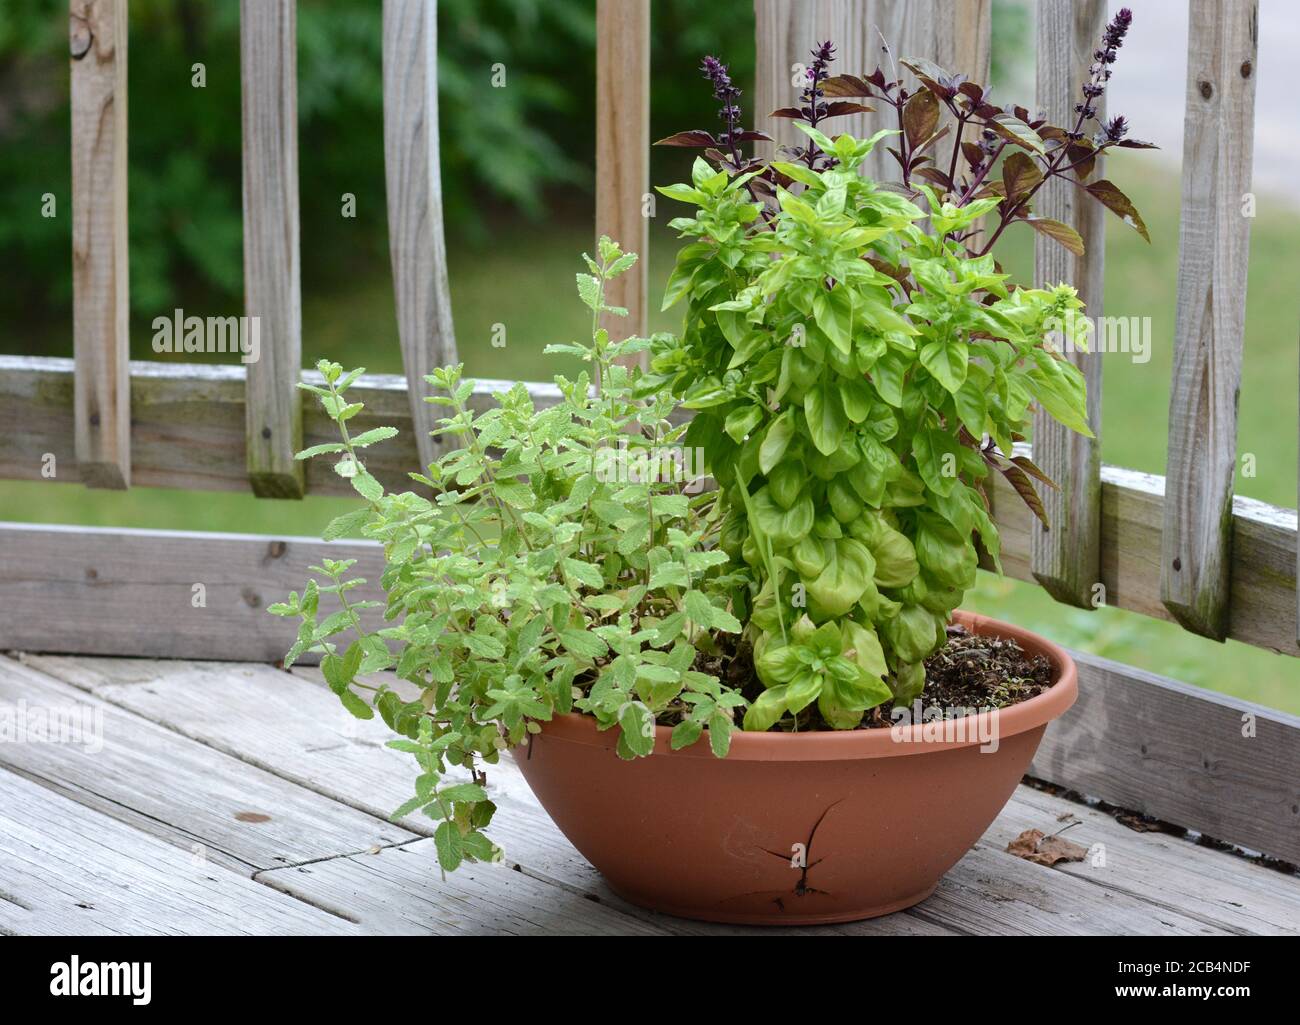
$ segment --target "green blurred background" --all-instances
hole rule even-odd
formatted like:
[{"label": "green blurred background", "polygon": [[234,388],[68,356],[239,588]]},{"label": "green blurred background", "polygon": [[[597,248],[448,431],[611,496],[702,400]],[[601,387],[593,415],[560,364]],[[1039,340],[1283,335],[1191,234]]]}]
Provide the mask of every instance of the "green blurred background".
[{"label": "green blurred background", "polygon": [[[459,352],[473,376],[542,379],[573,368],[541,348],[582,334],[586,318],[570,292],[579,252],[591,246],[594,136],[594,0],[441,0],[439,18],[442,155],[451,286]],[[151,319],[178,306],[207,315],[239,314],[242,306],[238,0],[133,0],[130,11],[130,257],[133,357],[151,360]],[[303,0],[297,5],[304,359],[326,357],[381,373],[401,371],[388,262],[382,145],[379,6]],[[0,353],[71,356],[66,4],[52,0],[0,0],[0,250],[5,286],[0,292]],[[1106,249],[1106,314],[1151,318],[1152,355],[1145,364],[1114,354],[1105,362],[1103,454],[1107,463],[1163,474],[1175,299],[1180,182],[1176,162],[1127,154],[1111,161],[1107,174],[1128,190],[1146,219],[1154,245],[1112,219]],[[1295,506],[1297,451],[1297,298],[1300,294],[1300,213],[1293,200],[1261,193],[1253,226],[1239,450],[1254,455],[1255,476],[1238,475],[1237,492],[1278,505]],[[1036,587],[985,574],[967,606],[1024,624],[1066,644],[1300,714],[1300,663],[1235,643],[1215,645],[1165,624],[1110,608],[1086,613],[1056,605]],[[141,527],[312,535],[349,503],[344,500],[259,501],[245,495],[140,489],[118,495],[64,483],[0,482],[0,519]],[[655,0],[653,24],[653,129],[657,136],[713,123],[715,104],[695,69],[703,52],[720,54],[752,97],[753,17],[751,0]],[[994,84],[1031,107],[1032,21],[1023,3],[1001,0],[994,7]],[[649,270],[654,309],[675,252],[666,200],[651,228]],[[1032,243],[1026,228],[999,243],[999,258],[1022,281],[1032,272]],[[679,151],[654,151],[651,180],[665,184],[687,175],[690,156]],[[39,216],[44,193],[56,195],[61,217]],[[672,312],[651,317],[654,330],[678,327]],[[492,328],[507,325],[506,349],[491,348]],[[491,88],[492,66],[505,65],[506,88]],[[206,88],[192,88],[193,63],[204,63]],[[356,196],[356,217],[340,216],[344,193]],[[1125,111],[1142,137],[1141,111]]]}]

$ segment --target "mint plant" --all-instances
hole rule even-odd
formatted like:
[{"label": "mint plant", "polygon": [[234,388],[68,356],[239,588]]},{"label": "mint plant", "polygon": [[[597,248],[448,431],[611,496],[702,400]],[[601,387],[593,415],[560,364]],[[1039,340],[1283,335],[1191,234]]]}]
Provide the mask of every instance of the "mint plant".
[{"label": "mint plant", "polygon": [[[682,337],[657,337],[647,386],[672,391],[695,415],[686,442],[703,446],[722,493],[721,545],[750,576],[733,605],[749,605],[748,631],[762,685],[744,718],[745,729],[857,726],[867,710],[887,700],[906,705],[923,691],[925,659],[945,643],[948,619],[976,578],[979,541],[996,565],[1000,541],[989,511],[987,477],[1001,472],[1047,526],[1033,480],[1056,486],[1013,446],[1026,437],[1035,403],[1063,425],[1089,436],[1083,375],[1057,351],[1063,345],[1086,348],[1086,323],[1074,288],[1028,289],[1011,284],[988,250],[1006,227],[1018,219],[1079,252],[1079,238],[1068,226],[1032,217],[1031,199],[1047,179],[1068,174],[1145,234],[1135,210],[1109,182],[1085,185],[1098,153],[1114,145],[1134,146],[1122,117],[1103,126],[1092,141],[1083,134],[1132,16],[1124,10],[1109,27],[1071,130],[1029,120],[1022,108],[991,106],[981,87],[924,61],[902,61],[922,83],[914,94],[882,75],[828,77],[833,45],[816,47],[801,105],[774,112],[794,120],[809,142],[768,162],[740,157],[737,98],[721,62],[706,58],[703,72],[726,102],[722,138],[686,131],[664,143],[704,148],[688,182],[658,191],[695,209],[670,223],[686,240],[665,289],[664,309],[686,300]],[[826,120],[869,107],[826,97],[874,97],[896,106],[900,125],[863,140],[823,132]],[[867,153],[887,138],[904,175],[901,184],[877,184],[859,172]],[[977,129],[978,145],[956,138],[947,171],[936,169],[931,153],[949,129],[938,125],[944,106],[960,127]],[[1007,149],[1000,182],[989,179],[995,162]],[[996,217],[996,228],[985,239],[977,222]]]},{"label": "mint plant", "polygon": [[[496,406],[481,413],[470,407],[474,388],[459,366],[437,370],[427,379],[443,393],[428,400],[448,410],[437,431],[450,446],[425,472],[409,474],[429,492],[390,493],[364,468],[364,449],[397,433],[386,426],[351,437],[347,423],[363,409],[347,393],[361,372],[321,361],[325,387],[304,384],[339,427],[340,441],[307,449],[298,458],[329,456],[367,505],[333,521],[323,533],[326,541],[357,532],[384,544],[384,628],[368,631],[359,613],[382,603],[355,600],[351,561],[324,561],[304,590],[268,611],[302,620],[286,665],[306,652],[320,653],[323,676],[348,710],[362,719],[378,714],[398,736],[389,746],[413,754],[419,768],[413,797],[393,814],[396,819],[418,810],[438,822],[434,839],[443,869],[495,856],[484,831],[495,810],[483,787],[483,770],[553,717],[575,709],[593,716],[601,729],[618,729],[617,754],[628,759],[652,754],[656,722],[672,725],[671,745],[675,750],[706,738],[716,756],[726,755],[742,695],[696,665],[719,650],[720,639],[743,629],[729,604],[742,583],[715,542],[721,524],[715,493],[687,494],[678,452],[684,430],[669,423],[670,395],[638,396],[639,373],[615,362],[648,346],[644,338],[613,342],[597,322],[601,313],[627,314],[606,304],[606,285],[637,260],[604,237],[577,288],[592,317],[591,340],[547,349],[577,356],[590,367],[573,380],[556,377],[562,401],[538,410],[523,383],[495,396]],[[417,687],[419,698],[405,701],[389,684],[363,679],[384,669]],[[322,618],[321,595],[339,607]],[[452,768],[469,769],[469,779],[448,778]]]}]

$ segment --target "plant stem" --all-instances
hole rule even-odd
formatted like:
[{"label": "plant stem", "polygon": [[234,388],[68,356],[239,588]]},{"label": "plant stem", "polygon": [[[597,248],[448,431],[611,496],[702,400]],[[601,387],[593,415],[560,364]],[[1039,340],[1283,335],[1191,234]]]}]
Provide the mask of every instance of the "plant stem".
[{"label": "plant stem", "polygon": [[[488,455],[480,444],[477,431],[473,425],[472,418],[453,390],[451,396],[458,418],[463,418],[465,423],[465,433],[469,441],[472,451],[481,462],[483,468],[481,476],[491,488],[496,488],[497,482],[492,472]],[[511,506],[493,493],[492,500],[504,518],[509,518],[513,523],[526,550],[531,551],[527,536],[517,515]]]}]

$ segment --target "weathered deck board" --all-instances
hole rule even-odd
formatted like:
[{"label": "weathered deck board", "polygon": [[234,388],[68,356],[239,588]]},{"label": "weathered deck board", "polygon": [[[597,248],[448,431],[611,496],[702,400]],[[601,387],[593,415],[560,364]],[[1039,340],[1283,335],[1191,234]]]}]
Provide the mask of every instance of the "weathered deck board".
[{"label": "weathered deck board", "polygon": [[[1083,653],[1075,653],[1080,669],[1080,700],[1047,734],[1030,771],[1033,775],[1128,808],[1147,813],[1286,860],[1300,861],[1300,827],[1296,810],[1300,803],[1300,721],[1283,713],[1191,687]],[[90,679],[103,683],[149,672],[147,661],[54,657],[41,660],[45,670],[59,676],[69,666],[80,686]],[[321,727],[306,727],[297,742],[304,749],[341,720],[331,698],[320,710]],[[407,798],[399,786],[391,788],[387,807],[365,809],[381,815]],[[310,695],[294,693],[278,715],[289,716],[300,701],[313,701]],[[227,672],[222,663],[178,663],[218,674]],[[313,779],[311,765],[298,766],[300,779]],[[179,694],[176,699],[181,705],[198,699]],[[1254,736],[1242,736],[1247,724]],[[407,827],[421,830],[423,822]]]},{"label": "weathered deck board", "polygon": [[386,849],[377,854],[344,857],[297,868],[278,869],[258,875],[259,881],[317,905],[342,909],[368,934],[430,934],[485,933],[512,935],[668,935],[672,929],[630,916],[500,864],[466,865],[441,882],[433,841],[428,838],[413,845]]},{"label": "weathered deck board", "polygon": [[[93,692],[108,702],[133,711],[182,735],[383,819],[413,794],[410,756],[382,746],[391,735],[381,723],[353,719],[331,695],[307,681],[269,666],[249,664],[232,673],[216,664],[176,663],[150,682],[112,683],[95,686]],[[420,816],[409,816],[402,824],[420,835],[432,836],[435,824]]]},{"label": "weathered deck board", "polygon": [[1243,933],[1300,934],[1300,886],[1269,868],[1198,845],[1185,838],[1154,832],[1137,832],[1119,823],[1112,815],[1075,802],[1063,805],[1062,799],[1024,785],[983,838],[991,847],[1002,848],[1026,829],[1037,828],[1050,835],[1074,820],[1079,822],[1062,835],[1104,857],[1101,862],[1059,863],[1053,870],[1077,876],[1103,888],[1117,890],[1164,907],[1174,907],[1192,917]]},{"label": "weathered deck board", "polygon": [[969,933],[1004,935],[1223,935],[1230,931],[1113,889],[1098,888],[1083,879],[1017,858],[982,840],[943,880],[932,896],[912,910],[915,914]]},{"label": "weathered deck board", "polygon": [[[1300,932],[1300,879],[1164,834],[1131,832],[1098,811],[1023,787],[979,844],[952,870],[933,896],[914,910],[870,922],[805,931],[895,935],[927,932],[1065,934],[1189,934]],[[739,933],[743,929],[675,921],[621,903],[551,824],[509,759],[490,769],[489,788],[501,808],[492,832],[505,849],[508,866],[476,866],[441,883],[424,841],[294,868],[271,869],[256,879],[356,919],[366,932],[606,932]],[[369,814],[382,815],[406,797],[411,773],[406,757],[381,746],[387,732],[381,723],[351,720],[310,669],[289,673],[250,665],[27,656],[27,664],[183,734]],[[1065,815],[1083,820],[1067,834],[1083,845],[1104,844],[1106,864],[1081,863],[1048,869],[1005,854],[1006,842],[1026,828],[1060,829]],[[428,834],[431,824],[413,820],[408,828]]]},{"label": "weathered deck board", "polygon": [[[383,817],[411,796],[412,767],[408,756],[384,747],[391,734],[378,720],[362,721],[351,718],[309,670],[287,674],[266,666],[28,656],[27,663],[201,742],[363,812]],[[489,834],[504,848],[506,861],[528,876],[622,910],[636,918],[658,921],[663,917],[636,909],[616,896],[551,823],[508,758],[489,769],[488,789],[502,808]],[[949,930],[901,915],[877,923],[833,927],[833,932],[893,935],[945,932]],[[742,931],[723,926],[689,923],[674,925],[675,932],[712,934]],[[412,832],[431,837],[436,824],[414,814],[400,823]],[[219,688],[224,700],[211,700]]]},{"label": "weathered deck board", "polygon": [[[409,757],[381,746],[387,734],[381,723],[356,721],[342,711],[331,694],[306,680],[265,667],[107,659],[31,658],[28,672],[37,667],[117,706],[134,707],[147,715],[168,704],[172,693],[193,697],[172,716],[152,715],[174,730],[177,741],[223,759],[234,756],[242,769],[254,772],[275,771],[303,795],[334,805],[319,793],[362,809],[353,814],[382,817],[409,796]],[[555,896],[543,873],[519,874],[486,866],[474,869],[480,879],[458,873],[442,883],[435,865],[422,863],[424,873],[409,893],[409,906],[398,908],[401,889],[411,884],[413,872],[397,873],[402,883],[376,884],[369,876],[369,852],[336,867],[286,868],[259,875],[258,880],[331,908],[339,908],[344,894],[353,894],[346,913],[361,920],[367,932],[534,931],[540,919],[529,908],[550,909],[556,902],[582,909],[592,905],[582,889],[572,887]],[[609,931],[663,931],[640,925],[641,913],[625,921],[615,910],[598,909],[589,929]],[[566,931],[579,931],[573,913],[563,912],[552,923]],[[431,835],[435,824],[414,815],[407,820],[418,832]],[[511,885],[512,895],[495,894],[482,879],[500,880]],[[522,816],[510,841],[521,838],[529,823]],[[542,844],[555,847],[553,825]],[[386,831],[411,837],[395,825]],[[339,845],[332,853],[345,855],[349,849]],[[222,700],[213,701],[214,689],[221,688]]]},{"label": "weathered deck board", "polygon": [[1300,718],[1275,710],[1194,687],[1106,659],[1075,652],[1079,673],[1079,699],[1046,736],[1029,771],[1034,775],[1123,807],[1141,811],[1292,862],[1300,860]]},{"label": "weathered deck board", "polygon": [[346,919],[280,893],[147,834],[8,771],[0,770],[0,934],[102,935],[121,934],[357,934],[359,928]]},{"label": "weathered deck board", "polygon": [[[64,736],[80,742],[0,743],[0,766],[192,853],[244,874],[416,840],[417,836],[389,822],[334,801],[176,733],[7,658],[0,658],[0,714],[25,715],[46,722],[45,736],[58,735],[48,726],[55,720],[66,724]],[[73,726],[90,728],[70,735]]]}]

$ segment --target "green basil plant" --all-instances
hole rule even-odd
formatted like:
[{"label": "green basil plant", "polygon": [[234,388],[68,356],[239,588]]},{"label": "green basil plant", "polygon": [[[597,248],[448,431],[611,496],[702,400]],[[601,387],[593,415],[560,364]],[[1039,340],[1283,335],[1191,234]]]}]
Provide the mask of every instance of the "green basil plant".
[{"label": "green basil plant", "polygon": [[[1100,150],[1128,142],[1122,117],[1085,140],[1086,104],[1072,130],[1056,129],[1016,108],[991,107],[980,88],[927,62],[903,61],[922,82],[914,94],[882,76],[827,78],[833,47],[828,42],[815,49],[803,106],[774,112],[793,121],[809,142],[768,161],[741,157],[737,143],[766,137],[738,130],[737,94],[721,62],[706,58],[704,69],[723,105],[724,133],[684,132],[663,142],[707,150],[694,164],[690,182],[658,190],[693,209],[670,223],[686,241],[665,288],[664,307],[686,304],[681,337],[656,336],[646,387],[670,389],[695,414],[685,439],[703,448],[721,492],[721,546],[749,575],[749,587],[737,596],[762,685],[744,717],[744,728],[852,728],[881,703],[910,704],[924,689],[924,660],[944,644],[950,615],[976,580],[980,544],[996,566],[1000,547],[986,492],[990,471],[1003,473],[1044,523],[1046,514],[1029,478],[1052,484],[1026,457],[1013,455],[1037,406],[1065,426],[1089,437],[1084,379],[1059,349],[1086,346],[1086,322],[1073,287],[1016,288],[989,251],[997,234],[1018,220],[1080,252],[1078,237],[1068,226],[1032,216],[1030,200],[1045,180],[1070,173],[1085,181]],[[826,95],[873,97],[898,107],[900,129],[879,131],[869,139],[827,135],[816,126],[827,117],[871,109],[857,102],[822,100]],[[860,171],[875,146],[887,144],[903,170],[903,183],[875,183]],[[932,159],[944,107],[959,125],[951,161]],[[1111,61],[1099,59],[1085,101],[1099,95]],[[959,141],[966,126],[982,127],[979,145]],[[1003,150],[1002,181],[989,175]]]}]

